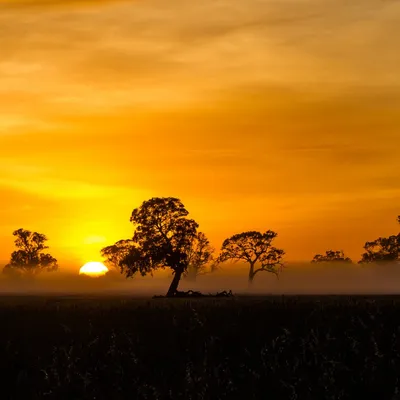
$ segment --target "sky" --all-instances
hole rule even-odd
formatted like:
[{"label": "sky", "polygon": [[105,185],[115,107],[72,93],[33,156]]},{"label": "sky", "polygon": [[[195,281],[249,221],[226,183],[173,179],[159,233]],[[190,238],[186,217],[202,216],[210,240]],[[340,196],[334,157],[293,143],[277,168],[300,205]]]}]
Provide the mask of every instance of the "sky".
[{"label": "sky", "polygon": [[0,1],[0,260],[7,260],[13,248],[13,231],[21,227],[47,234],[52,254],[58,258],[61,267],[73,270],[90,260],[100,260],[99,249],[131,234],[130,213],[143,201],[154,196],[178,196],[218,250],[224,238],[246,230],[275,230],[279,234],[276,245],[286,250],[288,260],[303,261],[329,249],[341,249],[357,261],[367,240],[397,232],[396,216],[400,214],[400,53],[398,49],[400,3],[393,0],[207,0],[67,1]]}]

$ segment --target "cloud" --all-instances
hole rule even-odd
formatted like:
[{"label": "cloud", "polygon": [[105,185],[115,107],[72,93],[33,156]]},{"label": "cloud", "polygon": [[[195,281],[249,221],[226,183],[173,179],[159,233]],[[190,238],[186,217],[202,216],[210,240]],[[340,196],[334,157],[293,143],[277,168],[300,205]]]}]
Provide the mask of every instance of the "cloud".
[{"label": "cloud", "polygon": [[5,9],[11,9],[15,8],[24,9],[34,7],[54,7],[54,6],[71,8],[70,7],[93,5],[100,6],[104,4],[111,3],[117,1],[122,2],[125,0],[70,0],[66,1],[62,0],[14,0],[11,2],[8,0],[0,0],[0,10],[2,6]]},{"label": "cloud", "polygon": [[[309,228],[316,237],[331,224],[339,236],[343,224],[358,238],[350,222],[376,209],[388,221],[398,198],[397,185],[399,180],[398,135],[400,108],[400,57],[398,48],[400,3],[374,0],[300,0],[226,0],[218,1],[155,0],[151,1],[127,1],[91,2],[89,7],[79,7],[81,1],[0,2],[0,100],[1,180],[4,190],[21,192],[30,199],[40,196],[53,204],[49,209],[67,212],[71,203],[77,207],[76,216],[63,218],[63,223],[76,224],[68,235],[78,235],[83,219],[95,225],[83,230],[88,236],[107,229],[118,238],[119,232],[109,219],[124,217],[131,207],[151,194],[180,196],[187,202],[213,235],[225,235],[225,231],[271,225],[284,229],[290,251],[305,252],[307,237],[299,245],[294,237]],[[4,223],[8,227],[18,213],[15,209]],[[45,227],[57,235],[50,216]],[[122,215],[113,214],[118,207]]]},{"label": "cloud", "polygon": [[[144,87],[152,91],[155,85],[163,86],[172,92],[183,91],[188,84],[194,94],[210,89],[229,87],[237,82],[260,84],[279,82],[288,84],[337,85],[360,83],[367,85],[392,84],[397,81],[399,58],[395,40],[398,30],[392,17],[400,12],[398,5],[370,0],[366,3],[358,1],[351,4],[347,2],[285,1],[280,2],[252,0],[252,6],[236,1],[191,3],[174,0],[167,5],[163,2],[111,2],[103,13],[101,8],[92,7],[89,12],[81,12],[73,7],[68,10],[45,12],[38,11],[34,16],[11,11],[3,13],[3,33],[1,41],[3,57],[15,57],[14,69],[23,69],[26,63],[36,64],[40,59],[43,74],[48,75],[47,82],[56,81],[60,88],[70,92],[89,85],[95,90],[102,87],[113,88],[130,88],[132,92]],[[22,30],[12,22],[19,16],[19,25],[24,25],[26,29]],[[40,82],[45,89],[46,82]]]}]

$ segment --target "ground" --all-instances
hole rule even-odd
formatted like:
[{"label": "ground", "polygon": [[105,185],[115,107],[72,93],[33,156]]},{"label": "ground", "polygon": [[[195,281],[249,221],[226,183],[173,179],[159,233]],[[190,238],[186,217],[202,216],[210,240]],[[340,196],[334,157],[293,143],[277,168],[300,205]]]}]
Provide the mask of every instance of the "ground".
[{"label": "ground", "polygon": [[216,299],[134,299],[127,297],[102,297],[2,296],[0,300],[0,360],[2,399],[235,399],[348,399],[363,398],[396,400],[400,382],[400,297],[387,296],[377,297],[315,297],[243,297]]}]

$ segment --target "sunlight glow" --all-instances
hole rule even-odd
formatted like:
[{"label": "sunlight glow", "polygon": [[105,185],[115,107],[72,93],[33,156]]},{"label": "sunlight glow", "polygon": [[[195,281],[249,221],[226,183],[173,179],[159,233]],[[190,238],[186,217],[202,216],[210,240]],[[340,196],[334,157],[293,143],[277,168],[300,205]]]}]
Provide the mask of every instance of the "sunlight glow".
[{"label": "sunlight glow", "polygon": [[100,262],[89,262],[87,263],[81,267],[79,273],[81,275],[87,275],[93,277],[97,277],[105,275],[108,271],[108,269],[105,265]]}]

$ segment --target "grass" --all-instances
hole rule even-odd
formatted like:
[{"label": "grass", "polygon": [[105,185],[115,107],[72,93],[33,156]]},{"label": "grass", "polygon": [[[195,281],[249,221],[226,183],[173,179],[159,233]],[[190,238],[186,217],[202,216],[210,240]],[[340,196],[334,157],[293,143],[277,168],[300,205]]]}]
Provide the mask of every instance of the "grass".
[{"label": "grass", "polygon": [[400,297],[247,297],[227,299],[135,299],[116,297],[101,298],[55,297],[0,297],[0,364],[2,386],[1,399],[247,399],[397,399],[400,373]]}]

